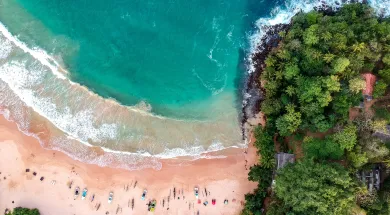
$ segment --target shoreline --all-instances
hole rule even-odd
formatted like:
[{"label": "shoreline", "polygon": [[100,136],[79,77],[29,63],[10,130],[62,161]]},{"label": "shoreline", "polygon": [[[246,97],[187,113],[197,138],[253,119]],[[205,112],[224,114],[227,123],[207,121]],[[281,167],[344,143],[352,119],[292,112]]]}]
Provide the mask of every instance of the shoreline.
[{"label": "shoreline", "polygon": [[[241,126],[243,139],[248,138],[248,137],[252,128],[259,123],[263,116],[260,113],[260,106],[265,97],[265,92],[260,81],[260,77],[264,68],[265,68],[264,61],[270,51],[272,50],[273,46],[277,45],[281,39],[278,36],[278,32],[288,30],[292,23],[291,18],[297,14],[306,11],[312,10],[321,11],[327,14],[331,14],[345,3],[349,2],[336,1],[335,3],[320,1],[319,2],[310,4],[311,8],[304,5],[287,5],[290,6],[282,10],[289,15],[277,17],[280,13],[275,16],[267,17],[262,20],[263,23],[257,24],[256,28],[258,32],[256,32],[251,36],[259,39],[255,41],[252,41],[252,49],[246,58],[248,74],[244,84],[243,95],[243,104],[241,110],[242,117],[241,118]],[[385,12],[377,4],[377,12],[383,16]],[[369,2],[365,0],[351,0],[351,2],[360,2],[364,4],[369,4]]]},{"label": "shoreline", "polygon": [[[244,84],[243,95],[244,95],[243,104],[241,110],[242,114],[241,123],[242,132],[244,140],[250,136],[250,133],[256,125],[261,124],[261,121],[265,121],[265,117],[261,112],[261,104],[265,97],[265,91],[263,87],[263,83],[261,79],[261,75],[266,66],[265,61],[267,55],[271,52],[273,48],[277,46],[282,39],[278,35],[279,32],[284,31],[288,31],[292,24],[291,18],[287,23],[280,23],[272,25],[266,25],[259,27],[258,31],[264,31],[263,35],[258,35],[260,39],[252,51],[248,54],[247,59],[248,69],[247,67],[248,74]],[[332,14],[335,10],[332,6],[324,2],[323,2],[318,5],[313,7],[313,10],[321,11],[327,14]],[[302,12],[302,10],[294,13],[295,15]]]},{"label": "shoreline", "polygon": [[278,25],[266,26],[265,32],[260,41],[255,51],[250,53],[248,57],[248,63],[253,67],[253,71],[249,72],[247,79],[245,80],[244,97],[242,109],[242,115],[241,124],[243,139],[245,140],[250,138],[252,130],[258,125],[260,124],[264,125],[265,117],[261,112],[261,104],[265,97],[265,92],[263,88],[263,84],[260,78],[265,66],[264,62],[267,56],[274,46],[278,44],[281,39],[278,35],[278,32],[286,30],[290,27],[290,24],[276,24]]},{"label": "shoreline", "polygon": [[[190,156],[196,159],[208,151],[220,150],[224,147],[236,146],[240,147],[244,146],[240,132],[239,121],[234,115],[240,111],[230,107],[224,117],[209,121],[193,120],[186,121],[174,118],[169,118],[143,111],[135,111],[132,107],[119,104],[115,99],[102,97],[90,91],[86,87],[73,82],[67,78],[59,78],[56,74],[57,67],[54,60],[41,49],[32,49],[10,33],[4,25],[0,23],[1,38],[8,43],[10,52],[4,56],[19,54],[40,62],[46,69],[40,70],[26,69],[24,63],[10,64],[5,60],[2,68],[6,71],[1,78],[1,85],[5,99],[0,106],[0,110],[10,111],[9,117],[5,114],[10,119],[16,121],[27,135],[41,133],[40,127],[30,132],[30,124],[36,123],[28,121],[33,118],[44,118],[42,125],[50,129],[49,133],[53,134],[50,142],[44,141],[43,145],[63,151],[76,159],[82,160],[86,157],[90,158],[89,162],[95,161],[90,154],[77,153],[83,151],[88,151],[87,147],[99,146],[110,154],[121,153],[128,160],[132,160],[129,170],[138,168],[135,164],[138,160],[166,158],[181,156]],[[26,87],[20,83],[31,83],[27,77],[37,74],[36,80],[53,79],[52,83],[37,82]],[[220,94],[216,101],[218,106],[220,101],[230,101],[232,94]],[[152,163],[139,168],[160,168],[158,163],[152,161]],[[68,92],[66,96],[70,103],[62,103],[60,98]],[[58,97],[48,89],[59,89]],[[72,143],[74,148],[81,149],[73,153],[70,146]],[[221,112],[222,105],[212,111]],[[75,142],[81,143],[87,146],[76,146]],[[20,79],[8,79],[14,75]],[[183,135],[170,136],[178,132]],[[35,94],[37,89],[42,90],[39,94]],[[105,113],[105,117],[101,117],[101,113]],[[52,142],[58,141],[57,146]],[[47,138],[38,138],[43,141]],[[50,62],[54,65],[48,66]]]},{"label": "shoreline", "polygon": [[[247,181],[247,176],[250,166],[257,162],[256,148],[251,144],[246,154],[241,150],[226,150],[226,159],[201,159],[193,161],[189,161],[178,159],[161,159],[163,168],[157,171],[149,168],[135,171],[128,171],[121,169],[105,167],[84,163],[74,160],[61,152],[44,149],[34,137],[27,136],[20,132],[14,122],[9,122],[2,116],[0,120],[0,153],[4,161],[10,161],[15,160],[15,165],[9,167],[7,162],[0,162],[0,186],[2,190],[1,199],[8,200],[0,202],[0,210],[22,206],[39,208],[43,215],[53,214],[58,207],[68,212],[63,214],[100,214],[104,211],[114,214],[119,205],[122,209],[124,214],[132,209],[127,207],[128,199],[135,198],[134,214],[147,214],[147,207],[145,202],[140,200],[143,188],[148,188],[147,200],[153,198],[157,200],[156,214],[190,214],[199,210],[201,214],[215,214],[219,212],[226,214],[236,214],[241,211],[244,200],[244,194],[250,192],[256,187],[256,183]],[[76,200],[72,199],[75,186],[88,187],[89,194],[96,193],[95,202]],[[199,194],[202,203],[207,199],[210,203],[212,198],[217,198],[217,204],[205,206],[197,204],[193,191],[194,186],[198,186],[202,191],[206,186],[212,196],[204,197]],[[174,186],[178,189],[183,188],[185,199],[175,200],[171,196],[170,209],[166,211],[167,205],[162,207],[161,202],[164,198],[167,203],[167,197]],[[138,181],[136,188],[132,188],[125,192],[123,187],[132,181]],[[114,191],[114,201],[110,206],[106,201],[110,190]],[[65,184],[70,180],[74,180],[74,187],[70,191]],[[37,177],[25,172],[26,167],[38,173]],[[93,207],[97,201],[101,201],[101,208],[96,212]],[[225,198],[229,200],[229,205],[222,204]],[[52,180],[56,180],[56,185],[50,185]],[[44,181],[38,181],[41,176],[45,177]],[[69,203],[62,207],[58,203]],[[54,207],[46,207],[48,202]],[[47,193],[52,193],[48,199]],[[230,188],[232,192],[225,191]],[[34,201],[34,196],[38,197]]]},{"label": "shoreline", "polygon": [[[210,146],[208,149],[200,149],[201,151],[196,154],[186,154],[191,149],[195,150],[200,146],[194,146],[189,149],[183,149],[186,155],[166,156],[159,156],[163,153],[152,155],[147,152],[137,152],[119,151],[99,146],[92,145],[81,141],[77,139],[71,139],[82,148],[78,148],[90,156],[97,157],[103,157],[104,155],[113,157],[130,156],[136,156],[145,160],[143,161],[152,161],[151,166],[146,165],[138,169],[130,168],[130,169],[125,166],[114,165],[123,162],[119,159],[115,160],[115,162],[109,164],[103,163],[91,163],[88,161],[81,160],[76,156],[75,158],[71,152],[70,152],[57,147],[50,142],[51,136],[56,133],[56,130],[64,131],[59,129],[43,116],[36,114],[33,118],[32,122],[27,130],[20,129],[20,124],[10,117],[9,113],[7,113],[8,109],[3,109],[0,105],[0,117],[7,121],[16,125],[19,132],[25,135],[33,138],[38,141],[41,147],[47,150],[57,151],[65,154],[73,159],[81,162],[104,167],[123,169],[127,171],[147,169],[161,170],[161,161],[167,160],[168,161],[173,161],[190,162],[202,159],[223,159],[230,155],[234,155],[247,150],[248,141],[239,145],[220,148],[216,147],[210,150]],[[159,166],[152,166],[157,163]],[[175,150],[176,149],[168,149],[170,150]],[[179,150],[182,148],[176,148]]]},{"label": "shoreline", "polygon": [[[247,180],[250,165],[258,163],[257,149],[253,145],[253,126],[264,123],[266,118],[260,111],[265,94],[260,77],[264,68],[264,60],[274,45],[281,41],[278,32],[289,28],[291,24],[280,24],[264,28],[265,34],[258,46],[257,50],[249,55],[254,71],[247,75],[243,92],[242,116],[241,120],[242,138],[249,148],[231,147],[201,153],[197,156],[179,156],[171,158],[165,158],[143,154],[148,159],[153,159],[161,164],[160,168],[142,167],[136,170],[129,171],[119,165],[115,168],[106,166],[100,166],[101,163],[93,164],[84,163],[73,158],[69,151],[62,152],[59,148],[50,149],[50,143],[46,143],[44,137],[51,135],[50,131],[42,130],[35,130],[30,133],[38,138],[24,134],[17,127],[15,122],[7,121],[4,116],[0,116],[0,155],[3,159],[0,165],[0,188],[3,192],[0,196],[4,201],[0,201],[0,210],[19,206],[30,207],[35,207],[41,210],[42,214],[58,214],[58,209],[63,209],[64,214],[102,214],[107,211],[111,214],[147,214],[146,201],[141,201],[140,197],[144,188],[149,189],[146,200],[157,199],[157,205],[156,214],[194,214],[199,211],[203,214],[237,214],[242,210],[244,199],[244,194],[251,192],[256,188],[256,183]],[[118,157],[128,152],[112,151],[103,147],[89,145],[87,151],[96,156],[95,160],[102,161],[102,155],[107,155],[116,165],[122,161]],[[80,186],[81,191],[85,186],[90,190],[86,201],[72,200],[75,186]],[[197,203],[192,189],[197,186],[203,191],[199,195],[202,203],[207,200],[210,204],[212,198],[217,198],[217,205],[204,206]],[[184,192],[179,199],[173,198],[170,192],[174,189]],[[114,191],[114,201],[111,205],[107,203],[107,198],[110,191]],[[133,197],[135,201],[135,210],[129,208],[128,203]],[[68,181],[75,181],[72,190],[67,189]],[[93,203],[88,200],[92,192],[97,195]],[[94,211],[94,205],[99,202],[102,204],[98,212]],[[24,172],[27,168],[39,174],[33,177],[31,172]],[[203,194],[204,187],[211,192],[208,197]],[[224,199],[229,201],[228,205],[223,204]],[[41,183],[39,177],[46,177]],[[134,182],[138,182],[137,186],[132,187]],[[161,204],[165,200],[165,207]],[[129,184],[131,189],[126,189]],[[146,164],[146,160],[141,165]],[[12,167],[7,166],[12,163]],[[43,141],[39,142],[42,137]]]}]

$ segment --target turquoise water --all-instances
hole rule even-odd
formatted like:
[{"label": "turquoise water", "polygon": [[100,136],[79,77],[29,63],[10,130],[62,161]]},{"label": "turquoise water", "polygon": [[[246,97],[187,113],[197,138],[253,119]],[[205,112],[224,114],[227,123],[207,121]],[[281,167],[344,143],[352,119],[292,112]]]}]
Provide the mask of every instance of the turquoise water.
[{"label": "turquoise water", "polygon": [[[244,71],[239,71],[240,51],[247,47],[248,3],[241,0],[221,0],[217,1],[201,0],[116,0],[112,1],[100,0],[89,1],[53,0],[17,0],[8,2],[8,12],[4,10],[0,19],[12,33],[19,34],[20,39],[33,46],[37,46],[60,58],[73,81],[78,82],[104,97],[111,97],[125,105],[134,105],[142,101],[150,104],[154,113],[170,117],[203,119],[212,107],[209,103],[214,97],[223,92],[235,92],[237,80]],[[198,108],[191,108],[193,103]],[[189,107],[183,111],[183,106]]]},{"label": "turquoise water", "polygon": [[[0,0],[0,113],[18,123],[20,130],[33,135],[50,134],[46,147],[62,151],[79,160],[105,165],[122,163],[131,169],[153,165],[148,159],[192,156],[199,158],[205,152],[221,150],[228,147],[244,147],[240,117],[242,99],[241,88],[246,71],[245,60],[250,43],[248,39],[259,13],[269,14],[268,2],[229,0],[222,1],[184,0],[116,1],[88,0],[79,2],[59,0]],[[89,146],[100,146],[108,153],[97,157],[94,151],[89,151]],[[33,133],[43,128],[49,131]]]},{"label": "turquoise water", "polygon": [[[231,147],[245,147],[240,118],[242,98],[241,88],[245,74],[253,70],[249,54],[256,52],[259,44],[265,33],[266,26],[289,22],[292,16],[301,10],[306,12],[323,4],[318,0],[221,0],[217,1],[195,0],[147,0],[143,1],[129,0],[82,0],[78,1],[64,0],[0,0],[0,114],[17,123],[20,130],[41,140],[44,147],[64,152],[75,159],[93,164],[131,169],[152,168],[161,169],[159,158],[171,158],[181,156],[189,156],[195,159],[212,157],[204,152],[216,151]],[[379,13],[390,15],[390,0],[368,0],[369,4]],[[340,0],[327,0],[334,9],[343,4]],[[106,153],[97,153],[89,146],[100,146]]]}]

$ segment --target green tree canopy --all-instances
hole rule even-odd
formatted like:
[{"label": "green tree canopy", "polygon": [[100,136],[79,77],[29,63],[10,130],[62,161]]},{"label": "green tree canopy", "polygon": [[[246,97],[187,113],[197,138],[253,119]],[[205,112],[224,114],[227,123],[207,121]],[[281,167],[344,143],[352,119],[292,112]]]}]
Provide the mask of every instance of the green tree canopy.
[{"label": "green tree canopy", "polygon": [[276,125],[282,136],[286,136],[290,135],[296,131],[301,123],[301,113],[295,111],[294,107],[291,105],[290,105],[286,107],[287,111],[287,113],[277,119],[276,124]]},{"label": "green tree canopy", "polygon": [[383,58],[382,60],[384,64],[388,65],[389,67],[390,65],[390,54],[386,54]]},{"label": "green tree canopy", "polygon": [[[272,115],[276,120],[278,131],[283,136],[288,136],[300,129],[309,129],[313,131],[325,131],[338,123],[345,123],[348,117],[349,108],[357,103],[361,97],[361,90],[365,88],[365,82],[361,77],[362,72],[370,71],[381,78],[374,88],[373,97],[379,97],[384,95],[390,80],[390,21],[378,18],[370,7],[364,4],[346,4],[338,11],[331,15],[316,11],[296,15],[289,30],[281,33],[283,37],[281,42],[268,55],[265,61],[266,67],[260,78],[265,82],[264,87],[266,95],[266,100],[263,106],[267,116]],[[287,109],[282,109],[283,105],[293,105],[295,110]]]},{"label": "green tree canopy", "polygon": [[262,213],[263,202],[265,197],[266,197],[267,193],[266,191],[258,188],[256,189],[255,189],[253,193],[246,194],[245,197],[246,203],[244,208],[242,212],[242,215],[261,215]]},{"label": "green tree canopy", "polygon": [[390,69],[384,69],[382,70],[381,70],[378,72],[381,78],[383,78],[383,79],[388,85],[390,82]]},{"label": "green tree canopy", "polygon": [[347,151],[351,151],[356,144],[357,142],[357,130],[356,126],[352,124],[349,124],[346,126],[340,131],[332,135],[331,138],[334,141],[344,150],[345,148]]},{"label": "green tree canopy", "polygon": [[375,84],[374,88],[373,97],[376,98],[383,96],[385,94],[387,87],[388,86],[384,80],[380,80]]},{"label": "green tree canopy", "polygon": [[275,192],[277,197],[284,201],[286,205],[292,208],[292,212],[296,214],[310,215],[315,214],[333,215],[345,214],[352,206],[354,202],[354,187],[355,185],[348,173],[341,165],[333,163],[316,163],[310,160],[306,160],[293,165],[289,165],[279,171],[276,179]]},{"label": "green tree canopy", "polygon": [[310,137],[306,137],[304,140],[303,144],[305,155],[306,157],[318,159],[339,159],[343,156],[344,152],[340,145],[338,144],[330,138],[327,138],[323,140],[321,139]]},{"label": "green tree canopy", "polygon": [[333,69],[335,73],[340,73],[344,72],[346,68],[350,65],[350,63],[349,59],[348,59],[344,57],[341,57],[337,59],[333,62]]},{"label": "green tree canopy", "polygon": [[[266,187],[269,183],[272,168],[274,164],[274,137],[283,146],[278,149],[285,152],[289,148],[284,146],[287,141],[290,149],[296,150],[299,142],[304,139],[302,145],[305,159],[293,165],[288,165],[279,171],[276,177],[275,196],[269,209],[270,214],[291,215],[304,214],[358,214],[362,210],[354,200],[355,177],[334,161],[346,157],[349,162],[343,162],[351,172],[373,162],[388,162],[390,155],[388,144],[373,136],[374,130],[386,132],[385,126],[390,122],[390,115],[387,110],[377,110],[375,118],[358,122],[349,123],[350,109],[362,101],[362,90],[367,86],[360,74],[370,72],[379,78],[374,87],[373,98],[384,96],[390,83],[390,18],[378,17],[372,8],[365,4],[344,4],[339,10],[329,13],[318,11],[299,13],[293,17],[291,24],[274,36],[279,37],[280,42],[270,50],[266,48],[267,56],[264,63],[256,61],[262,71],[260,79],[266,96],[261,108],[267,119],[267,126],[263,129],[258,129],[256,133],[256,146],[260,155],[260,164],[250,168],[249,180],[259,181],[259,185],[255,192],[246,196],[247,203],[243,214],[260,214],[267,191]],[[379,208],[390,208],[388,199],[380,204],[370,200],[374,208],[367,210],[368,214],[388,214],[388,210],[379,210]],[[323,138],[303,137],[298,141],[289,136],[308,132],[330,132]],[[386,103],[383,98],[377,103]],[[366,194],[359,197],[371,196]],[[359,114],[357,119],[364,115]]]},{"label": "green tree canopy", "polygon": [[39,209],[32,209],[26,208],[19,207],[15,208],[12,212],[12,213],[7,214],[9,215],[40,215],[39,211],[37,210]]},{"label": "green tree canopy", "polygon": [[256,128],[255,132],[255,136],[256,140],[254,144],[259,149],[260,157],[260,162],[263,167],[270,168],[274,167],[275,162],[274,155],[275,154],[273,140],[273,136],[265,129],[260,126]]},{"label": "green tree canopy", "polygon": [[364,153],[362,150],[362,148],[361,146],[357,146],[352,150],[354,151],[348,152],[347,157],[348,155],[348,159],[351,163],[353,167],[358,168],[362,167],[362,166],[368,162],[368,158],[365,151]]},{"label": "green tree canopy", "polygon": [[366,83],[364,79],[363,81],[363,79],[359,77],[356,77],[352,79],[349,82],[349,88],[352,92],[358,94],[356,93],[361,93],[363,89],[367,88],[366,87]]}]

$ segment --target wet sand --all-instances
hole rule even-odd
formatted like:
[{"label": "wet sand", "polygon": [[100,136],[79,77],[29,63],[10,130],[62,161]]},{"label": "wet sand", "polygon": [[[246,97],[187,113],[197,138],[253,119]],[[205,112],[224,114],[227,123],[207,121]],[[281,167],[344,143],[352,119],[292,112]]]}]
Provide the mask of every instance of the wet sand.
[{"label": "wet sand", "polygon": [[[239,149],[230,149],[214,153],[218,155],[223,154],[227,158],[219,159],[203,159],[191,161],[182,158],[178,159],[161,160],[162,164],[162,170],[145,169],[137,171],[131,171],[102,167],[73,160],[61,152],[42,148],[37,139],[25,135],[17,129],[16,124],[0,116],[0,213],[7,208],[22,207],[38,208],[42,215],[74,214],[78,215],[109,214],[148,214],[146,203],[154,198],[157,202],[155,214],[197,214],[198,210],[200,214],[239,214],[242,209],[245,193],[251,192],[257,185],[247,180],[248,168],[257,161],[256,150],[251,143],[247,150]],[[81,195],[74,201],[74,190],[77,185],[81,189],[88,187],[88,194],[86,200],[81,200]],[[199,197],[201,204],[196,200],[193,189],[196,185],[200,188]],[[107,202],[109,191],[114,192],[114,198],[111,204]],[[148,190],[145,202],[140,199],[144,189]],[[73,180],[73,185],[70,190],[67,184]],[[131,201],[134,197],[134,210],[131,209]],[[91,202],[90,197],[95,193],[95,200]],[[97,152],[106,153],[99,148],[95,148]],[[212,199],[216,199],[216,205],[211,205]],[[225,199],[229,201],[228,205],[222,204]],[[204,201],[210,202],[207,206],[202,205]],[[100,203],[100,207],[97,212],[95,206]],[[176,199],[173,193],[174,187],[176,191]],[[45,177],[43,181],[39,181],[41,177]],[[205,188],[209,194],[205,196]],[[34,177],[33,172],[38,173]]]}]

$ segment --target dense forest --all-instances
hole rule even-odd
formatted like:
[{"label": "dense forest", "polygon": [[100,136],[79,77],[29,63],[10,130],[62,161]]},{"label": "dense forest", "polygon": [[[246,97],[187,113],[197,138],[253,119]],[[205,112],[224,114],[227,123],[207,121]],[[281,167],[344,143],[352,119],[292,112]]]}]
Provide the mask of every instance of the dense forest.
[{"label": "dense forest", "polygon": [[[336,11],[312,11],[308,13],[300,13],[295,16],[286,30],[278,33],[280,41],[270,52],[265,59],[261,77],[262,86],[265,98],[261,105],[261,110],[266,118],[266,125],[255,129],[255,145],[260,156],[259,164],[251,167],[248,179],[258,182],[258,188],[252,193],[246,195],[246,204],[242,214],[267,214],[271,215],[296,214],[390,214],[390,177],[387,177],[390,168],[390,134],[388,126],[390,122],[390,95],[387,91],[390,81],[390,19],[377,16],[372,8],[364,4],[348,4]],[[281,152],[294,154],[296,160],[277,170],[275,154]],[[366,179],[375,180],[379,187],[369,183]]]}]

